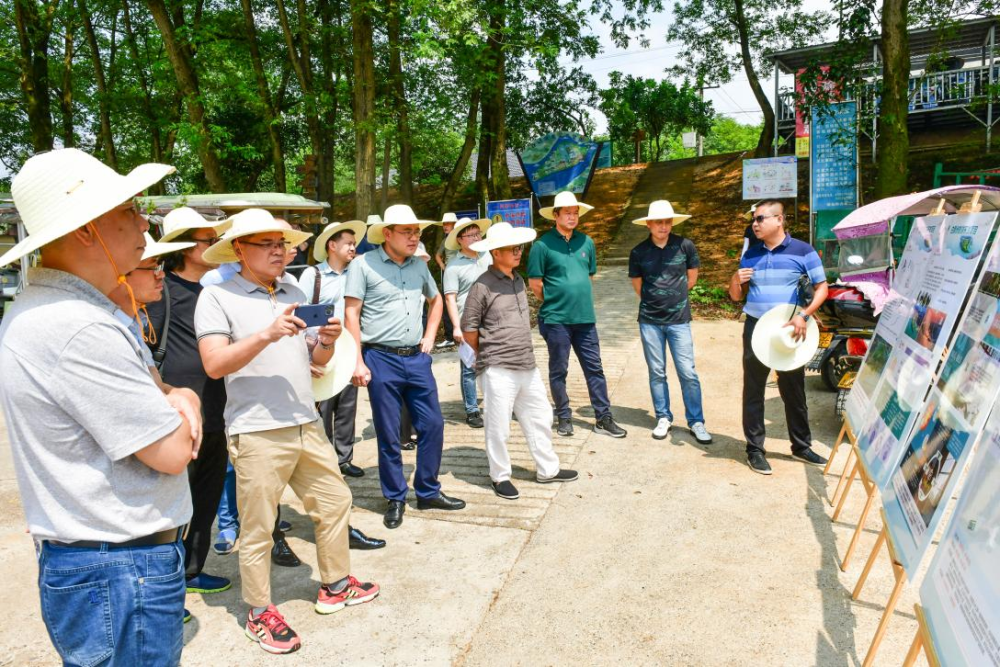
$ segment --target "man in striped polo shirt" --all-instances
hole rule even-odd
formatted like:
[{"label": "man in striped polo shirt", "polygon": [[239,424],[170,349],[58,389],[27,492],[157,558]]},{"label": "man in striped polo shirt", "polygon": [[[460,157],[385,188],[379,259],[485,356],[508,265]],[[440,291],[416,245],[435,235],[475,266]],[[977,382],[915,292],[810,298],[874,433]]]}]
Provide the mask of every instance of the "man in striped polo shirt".
[{"label": "man in striped polo shirt", "polygon": [[[738,271],[732,277],[729,289],[732,300],[739,301],[746,297],[744,309],[746,320],[743,336],[743,427],[746,440],[747,461],[750,468],[760,474],[771,475],[771,468],[765,457],[764,394],[770,369],[757,359],[751,345],[753,332],[759,318],[776,305],[799,303],[799,281],[806,275],[815,288],[813,300],[786,325],[794,328],[794,338],[805,338],[808,318],[824,303],[828,292],[825,274],[820,258],[811,246],[793,238],[785,231],[783,205],[780,201],[766,200],[757,204],[752,221],[753,232],[761,243],[749,247],[741,259]],[[794,458],[816,465],[826,465],[826,459],[813,452],[804,381],[804,367],[777,373],[779,392],[785,407],[785,415]]]}]

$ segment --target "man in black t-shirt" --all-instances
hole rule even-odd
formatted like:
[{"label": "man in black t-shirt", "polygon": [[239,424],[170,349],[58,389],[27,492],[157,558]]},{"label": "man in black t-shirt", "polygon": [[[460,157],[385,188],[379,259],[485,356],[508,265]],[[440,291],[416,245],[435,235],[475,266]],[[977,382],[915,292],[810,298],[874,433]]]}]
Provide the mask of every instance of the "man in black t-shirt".
[{"label": "man in black t-shirt", "polygon": [[668,344],[681,385],[688,427],[700,444],[710,444],[712,440],[705,427],[700,382],[695,369],[693,342],[690,325],[691,318],[689,290],[695,284],[700,263],[693,241],[671,233],[674,223],[682,222],[691,216],[675,213],[669,201],[659,200],[650,205],[648,215],[632,222],[649,228],[650,236],[631,251],[629,262],[629,276],[640,299],[638,320],[644,355],[648,366],[650,387],[657,423],[652,433],[654,439],[666,439],[673,419],[669,403],[669,392],[666,377],[666,348]]}]

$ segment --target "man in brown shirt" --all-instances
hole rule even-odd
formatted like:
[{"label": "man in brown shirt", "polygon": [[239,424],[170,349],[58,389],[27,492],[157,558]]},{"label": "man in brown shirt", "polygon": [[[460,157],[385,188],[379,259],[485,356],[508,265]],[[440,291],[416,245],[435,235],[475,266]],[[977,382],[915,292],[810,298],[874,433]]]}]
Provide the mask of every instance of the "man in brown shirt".
[{"label": "man in brown shirt", "polygon": [[576,471],[560,468],[558,458],[552,446],[552,428],[553,412],[534,357],[530,328],[530,315],[524,281],[516,271],[523,253],[523,244],[534,240],[536,233],[532,229],[513,228],[510,224],[501,222],[490,227],[486,239],[470,246],[475,252],[490,252],[494,263],[473,285],[466,300],[461,322],[464,339],[477,353],[476,371],[482,378],[486,447],[491,479],[495,493],[502,498],[513,500],[520,496],[511,481],[511,464],[507,447],[511,416],[516,416],[536,464],[536,480],[541,483],[574,481],[579,477]]}]

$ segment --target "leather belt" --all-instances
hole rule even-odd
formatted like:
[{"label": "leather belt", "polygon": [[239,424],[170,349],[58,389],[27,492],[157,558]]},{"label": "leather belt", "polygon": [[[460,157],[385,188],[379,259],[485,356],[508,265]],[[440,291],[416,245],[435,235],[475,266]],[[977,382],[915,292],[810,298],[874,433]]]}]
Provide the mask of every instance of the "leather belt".
[{"label": "leather belt", "polygon": [[173,543],[182,537],[186,527],[180,527],[166,530],[120,543],[116,543],[96,541],[86,541],[64,542],[53,540],[46,540],[49,544],[61,547],[80,548],[90,548],[99,549],[106,545],[110,549],[165,545]]},{"label": "leather belt", "polygon": [[406,357],[415,356],[421,353],[419,346],[399,347],[392,347],[369,343],[363,345],[363,348],[371,349],[390,354]]}]

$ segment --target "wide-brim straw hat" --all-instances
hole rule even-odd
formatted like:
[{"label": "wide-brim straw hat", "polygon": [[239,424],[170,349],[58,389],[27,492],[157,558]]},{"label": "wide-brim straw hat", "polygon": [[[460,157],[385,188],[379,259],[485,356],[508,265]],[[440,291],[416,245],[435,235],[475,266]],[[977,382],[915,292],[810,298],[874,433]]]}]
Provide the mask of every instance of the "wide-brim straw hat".
[{"label": "wide-brim straw hat", "polygon": [[449,250],[459,250],[460,246],[458,241],[458,237],[462,230],[474,225],[478,227],[480,231],[484,236],[491,225],[492,221],[488,219],[477,219],[463,218],[457,222],[455,226],[445,239],[445,248]]},{"label": "wide-brim straw hat", "polygon": [[364,237],[367,227],[364,222],[357,220],[353,220],[339,223],[335,222],[327,225],[317,237],[315,241],[313,252],[314,259],[318,262],[322,262],[327,260],[328,254],[326,246],[329,239],[336,234],[342,231],[349,231],[354,234],[356,243],[360,243]]},{"label": "wide-brim straw hat", "polygon": [[555,198],[552,206],[541,208],[538,213],[544,218],[551,220],[555,220],[554,209],[558,208],[579,207],[579,216],[581,217],[593,209],[594,207],[577,200],[574,193],[569,191],[564,191],[557,194]]},{"label": "wide-brim straw hat", "polygon": [[169,242],[191,230],[211,228],[217,235],[225,232],[232,224],[230,220],[214,221],[208,220],[197,211],[189,207],[178,207],[167,213],[163,218],[162,226],[163,232],[160,238],[160,242]]},{"label": "wide-brim straw hat", "polygon": [[419,220],[414,213],[409,205],[398,204],[386,208],[382,221],[370,225],[368,229],[368,242],[375,244],[384,243],[385,239],[383,232],[385,227],[395,225],[419,225],[421,232],[428,227],[441,223],[435,221]]},{"label": "wide-brim straw hat", "polygon": [[221,240],[206,250],[201,257],[208,263],[217,264],[240,261],[240,257],[234,251],[233,242],[242,237],[266,233],[281,233],[285,242],[291,246],[299,245],[313,236],[312,233],[289,229],[277,222],[269,211],[257,208],[248,208],[231,217],[232,226],[226,231]]},{"label": "wide-brim straw hat", "polygon": [[174,167],[165,164],[149,163],[138,166],[126,175],[121,175],[95,158],[77,149],[67,148],[38,154],[28,159],[13,180],[11,190],[13,200],[28,236],[0,257],[0,266],[7,265],[76,230],[131,199],[175,171]]},{"label": "wide-brim straw hat", "polygon": [[789,371],[803,366],[814,356],[819,344],[819,331],[815,319],[807,320],[807,332],[804,340],[796,340],[792,337],[793,327],[785,326],[799,310],[794,304],[784,304],[772,308],[759,319],[755,327],[752,338],[752,348],[755,355],[764,365],[777,371]]},{"label": "wide-brim straw hat", "polygon": [[312,379],[314,398],[317,402],[327,400],[337,395],[350,384],[357,362],[357,344],[352,335],[345,329],[335,342],[334,352],[329,361],[324,368],[324,373],[321,377]]},{"label": "wide-brim straw hat", "polygon": [[483,240],[471,244],[470,249],[476,252],[486,252],[500,248],[520,245],[534,241],[538,234],[534,229],[523,227],[513,227],[509,222],[498,222],[493,224]]},{"label": "wide-brim straw hat", "polygon": [[145,260],[165,255],[192,247],[196,244],[193,242],[169,242],[155,241],[149,233],[145,231],[144,236],[146,244],[141,260]]},{"label": "wide-brim straw hat", "polygon": [[371,225],[382,223],[382,219],[380,215],[376,214],[371,214],[367,216],[366,225],[370,227]]},{"label": "wide-brim straw hat", "polygon": [[690,215],[677,213],[674,210],[671,203],[665,200],[657,200],[650,203],[646,216],[632,220],[634,224],[645,226],[648,221],[655,220],[665,220],[670,219],[675,224],[682,222],[690,218]]},{"label": "wide-brim straw hat", "polygon": [[455,212],[446,212],[442,217],[441,224],[450,223],[456,223],[459,221]]},{"label": "wide-brim straw hat", "polygon": [[426,261],[430,260],[430,255],[426,249],[426,247],[423,242],[419,242],[416,250],[413,256]]}]

